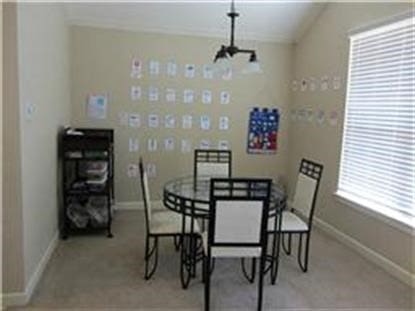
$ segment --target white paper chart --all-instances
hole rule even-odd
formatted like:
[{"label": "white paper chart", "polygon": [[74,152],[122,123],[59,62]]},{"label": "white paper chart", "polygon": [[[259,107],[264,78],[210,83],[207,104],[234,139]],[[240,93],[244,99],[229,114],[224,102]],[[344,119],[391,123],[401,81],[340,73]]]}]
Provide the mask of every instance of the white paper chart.
[{"label": "white paper chart", "polygon": [[219,140],[218,145],[218,149],[223,150],[229,150],[229,142],[226,140]]},{"label": "white paper chart", "polygon": [[89,95],[87,103],[87,116],[91,119],[106,119],[107,113],[108,100],[108,96],[106,95]]},{"label": "white paper chart", "polygon": [[151,152],[157,151],[157,139],[151,138],[149,138],[147,142],[147,149],[150,153]]},{"label": "white paper chart", "polygon": [[172,60],[167,63],[167,76],[172,77],[176,76],[177,74],[177,65],[175,61]]},{"label": "white paper chart", "polygon": [[194,102],[195,96],[194,91],[189,89],[185,89],[187,90],[184,90],[183,97],[183,102],[187,104],[190,104]]},{"label": "white paper chart", "polygon": [[138,152],[139,150],[139,140],[136,138],[129,138],[129,152]]},{"label": "white paper chart", "polygon": [[175,128],[175,116],[170,114],[169,114],[165,116],[164,120],[164,124],[165,128]]},{"label": "white paper chart", "polygon": [[159,116],[156,114],[149,114],[148,117],[148,126],[151,128],[158,128],[159,126]]},{"label": "white paper chart", "polygon": [[140,60],[140,59],[136,58],[133,58],[131,68],[131,75],[130,73],[131,78],[135,78],[137,79],[141,78],[142,74],[142,64]]},{"label": "white paper chart", "polygon": [[140,115],[138,114],[130,114],[128,119],[128,123],[130,127],[136,128],[140,127],[141,123]]},{"label": "white paper chart", "polygon": [[128,164],[127,169],[127,175],[129,178],[133,178],[138,176],[139,168],[137,164]]},{"label": "white paper chart", "polygon": [[141,94],[142,94],[140,86],[131,86],[130,97],[132,101],[139,101],[141,98]]},{"label": "white paper chart", "polygon": [[207,64],[203,66],[203,78],[206,79],[213,79],[213,66],[209,64]]},{"label": "white paper chart", "polygon": [[157,87],[151,86],[149,88],[148,94],[148,98],[150,102],[155,102],[159,100],[159,91]]},{"label": "white paper chart", "polygon": [[166,138],[164,141],[164,149],[167,151],[173,151],[175,147],[174,140],[173,138]]},{"label": "white paper chart", "polygon": [[193,64],[186,64],[185,67],[185,74],[184,74],[186,78],[194,78],[195,76],[195,65]]},{"label": "white paper chart", "polygon": [[204,139],[200,141],[200,148],[203,149],[209,149],[210,147],[210,141],[206,139]]},{"label": "white paper chart", "polygon": [[210,128],[210,117],[208,116],[204,115],[200,117],[200,128],[203,130],[209,130]]},{"label": "white paper chart", "polygon": [[185,115],[183,116],[182,117],[182,128],[185,129],[191,129],[192,127],[192,123],[193,119],[191,115]]},{"label": "white paper chart", "polygon": [[212,92],[209,90],[203,90],[202,93],[202,103],[205,104],[211,104],[212,102]]},{"label": "white paper chart", "polygon": [[154,60],[150,60],[149,65],[149,69],[150,75],[159,75],[160,71],[160,63],[158,61]]},{"label": "white paper chart", "polygon": [[166,95],[165,93],[166,101],[166,102],[171,103],[177,102],[176,101],[176,90],[171,88],[167,88],[169,89],[166,89]]},{"label": "white paper chart", "polygon": [[219,129],[222,130],[228,130],[229,128],[229,117],[225,116],[221,116],[219,119]]},{"label": "white paper chart", "polygon": [[227,91],[222,91],[220,94],[220,103],[223,104],[229,104],[230,102],[230,93]]},{"label": "white paper chart", "polygon": [[148,163],[146,166],[146,172],[149,178],[153,178],[157,176],[157,172],[156,165],[153,163]]}]

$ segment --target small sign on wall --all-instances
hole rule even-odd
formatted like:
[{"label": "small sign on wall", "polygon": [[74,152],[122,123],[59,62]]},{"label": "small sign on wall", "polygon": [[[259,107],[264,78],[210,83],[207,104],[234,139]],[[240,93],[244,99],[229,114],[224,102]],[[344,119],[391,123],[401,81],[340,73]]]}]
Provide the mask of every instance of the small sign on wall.
[{"label": "small sign on wall", "polygon": [[248,128],[248,141],[247,152],[254,154],[272,154],[276,153],[277,149],[277,140],[279,124],[279,113],[278,109],[273,109],[263,108],[262,110],[258,108],[253,108],[250,113]]}]

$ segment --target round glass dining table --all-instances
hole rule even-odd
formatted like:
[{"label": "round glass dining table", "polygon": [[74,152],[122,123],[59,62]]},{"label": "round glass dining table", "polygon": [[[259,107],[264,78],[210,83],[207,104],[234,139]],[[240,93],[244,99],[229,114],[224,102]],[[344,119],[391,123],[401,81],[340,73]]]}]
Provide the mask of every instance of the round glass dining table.
[{"label": "round glass dining table", "polygon": [[[163,194],[163,201],[165,206],[171,210],[179,213],[198,218],[209,218],[209,212],[210,180],[213,176],[200,176],[196,177],[192,176],[186,176],[173,179],[169,181],[164,185]],[[270,217],[274,215],[279,211],[285,208],[286,200],[286,196],[285,192],[280,186],[273,182],[269,209],[270,213]]]}]

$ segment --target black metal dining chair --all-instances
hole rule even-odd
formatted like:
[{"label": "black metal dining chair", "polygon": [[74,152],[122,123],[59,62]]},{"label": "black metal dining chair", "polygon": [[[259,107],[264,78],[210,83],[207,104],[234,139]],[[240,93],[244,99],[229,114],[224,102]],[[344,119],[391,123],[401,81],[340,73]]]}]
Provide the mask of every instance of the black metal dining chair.
[{"label": "black metal dining chair", "polygon": [[[290,255],[291,251],[292,235],[299,235],[297,258],[298,264],[303,272],[307,272],[308,268],[309,249],[313,218],[319,186],[323,171],[323,165],[317,163],[306,159],[301,159],[295,193],[291,209],[282,212],[280,229],[276,231],[275,218],[271,218],[268,225],[268,232],[271,234],[281,234],[282,247],[286,254]],[[278,259],[277,256],[273,259],[272,263],[278,267]],[[303,236],[305,236],[305,249],[303,255]],[[285,245],[285,236],[288,236],[288,246]],[[273,277],[272,283],[275,283],[276,273]],[[274,270],[279,270],[274,265]]]},{"label": "black metal dining chair", "polygon": [[230,177],[232,168],[232,153],[230,150],[202,149],[195,149],[194,154],[194,176],[196,177],[200,176],[221,177]]},{"label": "black metal dining chair", "polygon": [[[182,227],[183,220],[181,215],[175,212],[167,210],[164,206],[153,207],[154,202],[151,201],[149,185],[147,173],[144,167],[143,160],[140,156],[139,164],[139,168],[143,201],[144,202],[145,220],[146,229],[145,248],[145,273],[144,277],[147,281],[151,278],[156,270],[158,262],[158,239],[164,237],[173,238],[176,250],[179,248],[182,234],[190,234],[190,229],[194,232],[200,232],[198,225],[194,223],[194,227],[190,228],[190,220],[188,217],[184,219],[185,227]],[[151,268],[150,267],[151,263],[149,262],[154,255],[154,261]],[[153,242],[151,247],[149,242]]]},{"label": "black metal dining chair", "polygon": [[267,242],[267,233],[268,213],[271,189],[271,179],[227,178],[215,178],[210,180],[210,196],[209,227],[208,232],[202,233],[203,248],[205,256],[203,262],[203,270],[205,286],[205,310],[209,310],[210,306],[210,294],[211,260],[214,258],[222,258],[226,257],[239,258],[259,258],[258,301],[258,310],[262,309],[263,287],[263,280],[265,265],[265,261]]}]

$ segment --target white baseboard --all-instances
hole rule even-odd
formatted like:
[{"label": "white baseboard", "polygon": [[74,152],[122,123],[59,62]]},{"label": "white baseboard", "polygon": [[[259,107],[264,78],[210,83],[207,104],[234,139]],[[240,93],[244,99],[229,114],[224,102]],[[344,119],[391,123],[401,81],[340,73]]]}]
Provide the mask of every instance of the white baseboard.
[{"label": "white baseboard", "polygon": [[328,234],[356,251],[365,258],[382,268],[389,273],[394,276],[398,279],[412,287],[415,288],[415,275],[378,253],[364,245],[358,241],[346,234],[340,231],[331,225],[326,222],[315,216],[313,221],[317,227],[318,227]]},{"label": "white baseboard", "polygon": [[24,292],[19,292],[9,293],[3,294],[1,299],[5,307],[14,306],[21,306],[25,305],[29,302],[36,287],[38,283],[41,278],[46,266],[58,244],[59,238],[59,233],[60,232],[56,231],[49,244],[46,250],[38,264],[36,269],[30,278],[27,284]]}]

